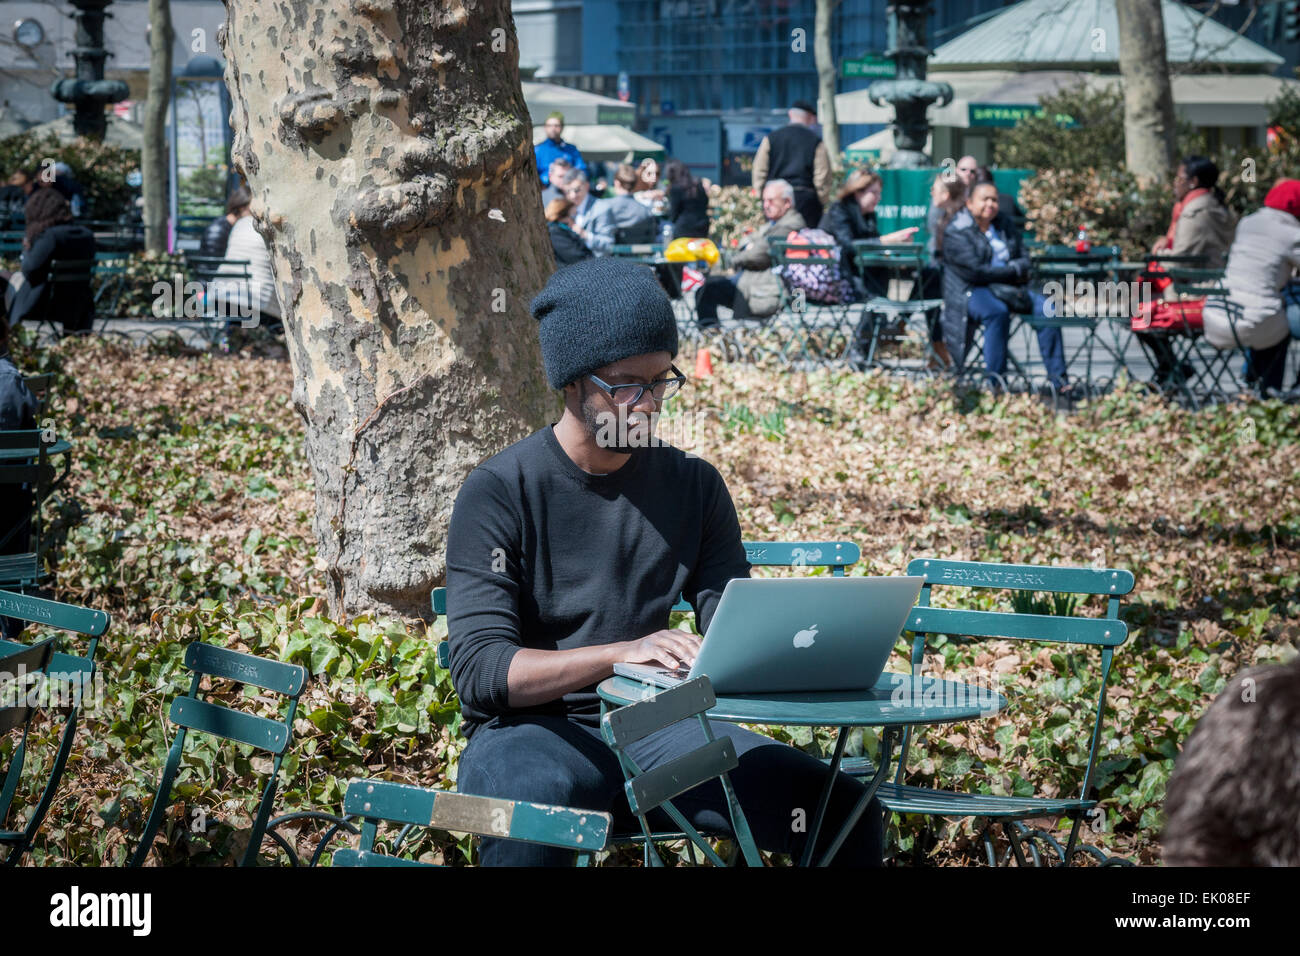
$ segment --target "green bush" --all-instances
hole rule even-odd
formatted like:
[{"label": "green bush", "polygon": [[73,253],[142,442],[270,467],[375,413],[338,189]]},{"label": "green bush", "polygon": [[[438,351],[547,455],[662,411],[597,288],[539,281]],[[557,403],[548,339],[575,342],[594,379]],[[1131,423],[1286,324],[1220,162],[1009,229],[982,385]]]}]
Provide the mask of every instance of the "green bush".
[{"label": "green bush", "polygon": [[39,169],[45,159],[67,163],[84,188],[87,206],[83,218],[114,220],[133,202],[133,190],[125,183],[128,172],[140,169],[140,152],[104,144],[82,137],[64,145],[53,132],[44,137],[25,133],[0,140],[0,169],[7,174],[18,169]]},{"label": "green bush", "polygon": [[710,223],[710,236],[720,249],[735,249],[747,228],[760,228],[764,223],[761,199],[753,195],[748,187],[735,186],[715,187],[711,190],[709,207]]}]

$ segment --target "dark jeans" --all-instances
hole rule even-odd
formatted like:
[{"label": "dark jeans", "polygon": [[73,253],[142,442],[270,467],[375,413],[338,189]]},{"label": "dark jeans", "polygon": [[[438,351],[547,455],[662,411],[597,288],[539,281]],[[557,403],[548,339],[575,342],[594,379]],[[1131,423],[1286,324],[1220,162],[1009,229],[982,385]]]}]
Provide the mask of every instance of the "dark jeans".
[{"label": "dark jeans", "polygon": [[[1005,374],[1010,323],[1009,307],[995,296],[987,286],[972,287],[967,303],[967,315],[966,346],[968,350],[973,341],[974,324],[984,325],[984,355],[987,379],[990,384],[996,384],[997,377]],[[1060,328],[1042,328],[1037,331],[1037,339],[1049,380],[1058,388],[1066,384],[1067,380],[1062,334]],[[1044,297],[1039,293],[1030,291],[1035,306],[1034,315],[1044,316]]]},{"label": "dark jeans", "polygon": [[[532,715],[494,719],[476,730],[460,759],[457,788],[466,793],[613,813],[616,832],[640,831],[624,795],[622,774],[615,754],[603,741],[598,730],[560,716]],[[710,722],[714,735],[733,739],[740,765],[729,776],[758,847],[798,855],[802,850],[828,773],[825,763],[797,749],[728,723]],[[626,752],[645,771],[704,744],[700,723],[691,717],[638,742]],[[673,799],[674,806],[702,833],[731,834],[730,819],[720,781],[712,780]],[[525,866],[570,865],[576,860],[572,851],[494,838],[481,839],[480,864]],[[880,804],[873,799],[832,862],[837,865],[879,866],[882,857],[883,825]],[[828,845],[865,788],[862,782],[840,773],[835,784],[818,843],[819,854]],[[647,817],[651,826],[676,830],[665,814],[654,812]]]},{"label": "dark jeans", "polygon": [[696,295],[696,312],[700,327],[709,327],[718,325],[718,306],[731,308],[736,297],[737,283],[734,278],[722,276],[708,276]]}]

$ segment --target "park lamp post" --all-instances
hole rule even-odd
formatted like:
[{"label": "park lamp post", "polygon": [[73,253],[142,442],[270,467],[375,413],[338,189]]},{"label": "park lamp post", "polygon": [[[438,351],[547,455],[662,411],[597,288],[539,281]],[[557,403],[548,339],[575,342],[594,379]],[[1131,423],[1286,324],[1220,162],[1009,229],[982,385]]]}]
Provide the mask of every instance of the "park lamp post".
[{"label": "park lamp post", "polygon": [[933,165],[924,151],[930,128],[926,114],[929,104],[947,105],[954,97],[950,84],[933,82],[926,80],[926,62],[931,51],[926,47],[926,22],[930,13],[930,0],[918,0],[918,2],[893,2],[887,7],[889,48],[885,54],[894,60],[896,68],[895,78],[873,82],[867,92],[872,103],[878,106],[893,105],[895,111],[894,134],[896,150],[889,163],[889,168],[927,168]]},{"label": "park lamp post", "polygon": [[104,47],[103,26],[111,0],[69,0],[75,8],[76,31],[75,35],[76,45],[71,53],[76,65],[76,77],[63,77],[52,82],[50,93],[58,101],[74,105],[73,127],[76,134],[102,141],[107,128],[104,105],[126,100],[130,90],[124,81],[104,79],[104,65],[109,53]]}]

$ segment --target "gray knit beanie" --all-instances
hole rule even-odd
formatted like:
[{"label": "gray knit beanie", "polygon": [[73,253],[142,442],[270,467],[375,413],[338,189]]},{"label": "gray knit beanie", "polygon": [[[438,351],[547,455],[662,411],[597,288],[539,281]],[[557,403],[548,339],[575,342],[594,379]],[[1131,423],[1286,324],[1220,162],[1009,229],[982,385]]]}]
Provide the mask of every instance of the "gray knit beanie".
[{"label": "gray knit beanie", "polygon": [[540,344],[549,386],[558,389],[604,366],[631,356],[663,351],[675,356],[678,350],[678,332],[673,306],[651,270],[647,265],[610,258],[590,258],[557,270],[531,304],[532,315],[539,321]]}]

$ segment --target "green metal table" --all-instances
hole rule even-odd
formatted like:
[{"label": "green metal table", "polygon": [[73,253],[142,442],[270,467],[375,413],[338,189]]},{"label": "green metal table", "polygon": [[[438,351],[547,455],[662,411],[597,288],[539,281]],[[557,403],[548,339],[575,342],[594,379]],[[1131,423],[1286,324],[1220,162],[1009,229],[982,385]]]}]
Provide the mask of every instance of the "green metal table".
[{"label": "green metal table", "polygon": [[[876,770],[868,786],[817,865],[828,866],[889,773],[896,736],[908,726],[949,723],[991,716],[1006,708],[1007,702],[1003,695],[954,681],[885,672],[871,690],[718,696],[715,706],[706,713],[710,719],[733,723],[784,726],[833,726],[839,729],[826,780],[799,865],[811,866],[814,850],[851,728],[874,725],[883,728]],[[604,705],[621,706],[647,698],[656,688],[635,680],[615,675],[599,684],[597,689]]]}]

